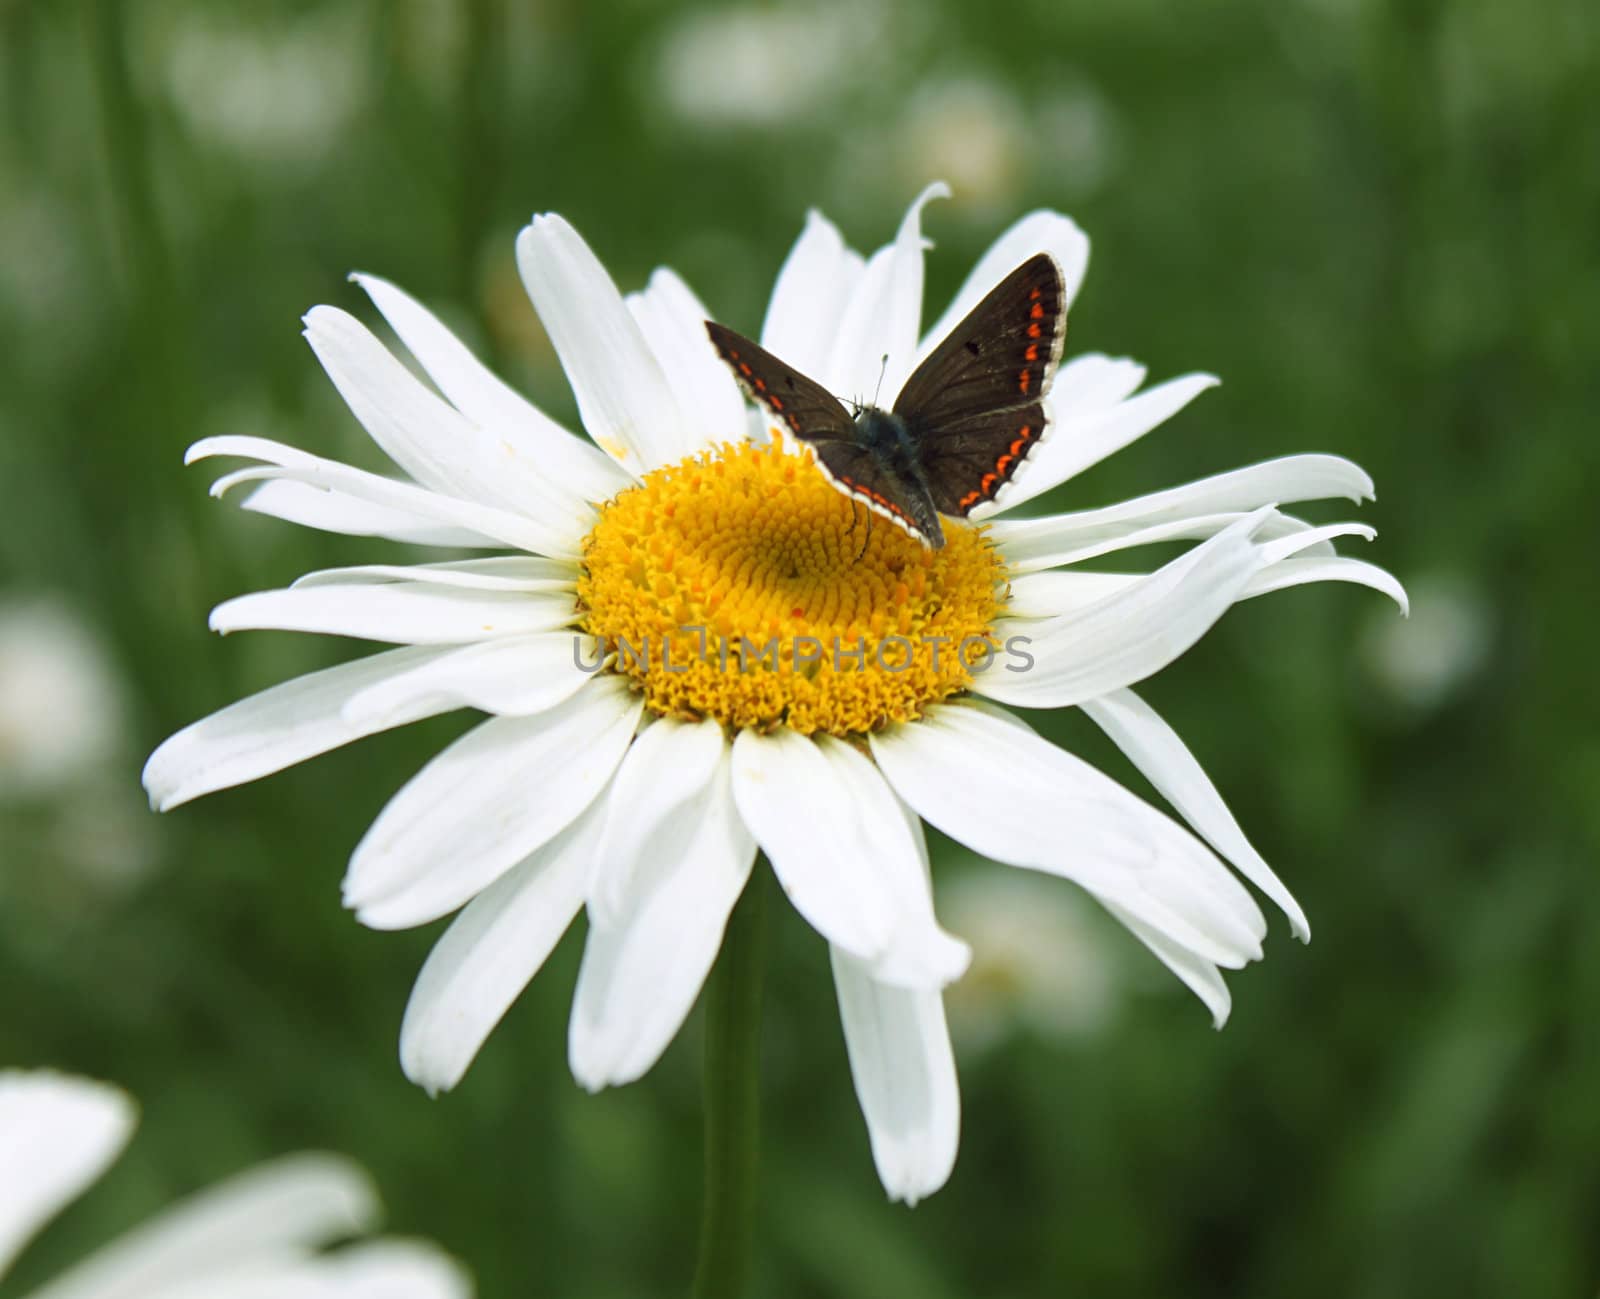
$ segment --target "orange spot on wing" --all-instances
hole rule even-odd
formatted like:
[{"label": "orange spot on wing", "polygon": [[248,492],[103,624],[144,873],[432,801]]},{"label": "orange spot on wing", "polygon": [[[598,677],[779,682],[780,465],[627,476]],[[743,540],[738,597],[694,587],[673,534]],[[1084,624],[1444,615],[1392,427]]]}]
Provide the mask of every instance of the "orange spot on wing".
[{"label": "orange spot on wing", "polygon": [[1019,390],[1025,394],[1029,391],[1031,383],[1031,372],[1027,370],[1023,370],[1020,374],[1019,379]]},{"label": "orange spot on wing", "polygon": [[1037,320],[1042,319],[1045,313],[1042,304],[1036,302],[1030,311],[1030,318]]},{"label": "orange spot on wing", "polygon": [[1027,335],[1029,338],[1036,339],[1041,336],[1041,328],[1038,323],[1033,323],[1028,326]]},{"label": "orange spot on wing", "polygon": [[1037,343],[1029,345],[1025,352],[1025,360],[1031,363],[1037,361],[1038,351]]}]

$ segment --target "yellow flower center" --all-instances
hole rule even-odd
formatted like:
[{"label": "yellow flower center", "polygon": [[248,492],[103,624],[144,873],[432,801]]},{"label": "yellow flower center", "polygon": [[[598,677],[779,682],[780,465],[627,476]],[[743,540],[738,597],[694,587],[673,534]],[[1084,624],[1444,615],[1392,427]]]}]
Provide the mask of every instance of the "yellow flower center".
[{"label": "yellow flower center", "polygon": [[999,554],[980,529],[947,525],[945,547],[934,552],[825,482],[808,447],[789,455],[777,443],[767,448],[726,444],[656,471],[606,504],[587,540],[577,593],[583,629],[601,640],[610,670],[630,676],[655,714],[687,718],[712,717],[731,727],[856,735],[919,717],[927,706],[965,688],[996,647],[991,631],[1007,576]]}]

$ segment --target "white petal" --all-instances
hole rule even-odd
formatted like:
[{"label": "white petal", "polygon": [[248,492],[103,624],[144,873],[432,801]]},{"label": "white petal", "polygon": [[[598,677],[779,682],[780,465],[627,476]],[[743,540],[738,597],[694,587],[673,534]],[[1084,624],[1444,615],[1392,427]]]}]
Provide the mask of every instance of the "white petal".
[{"label": "white petal", "polygon": [[186,454],[186,464],[217,455],[246,457],[267,462],[266,466],[237,470],[212,483],[211,494],[219,497],[236,484],[272,479],[289,479],[428,520],[536,553],[574,558],[579,554],[576,541],[565,528],[553,529],[539,521],[487,505],[443,495],[420,486],[363,471],[267,440],[253,437],[226,436],[203,439],[191,446]]},{"label": "white petal", "polygon": [[860,858],[849,791],[839,788],[831,765],[813,741],[785,727],[766,735],[741,730],[733,745],[733,794],[743,820],[768,857],[786,894],[799,912],[823,937],[870,962],[880,959],[888,949],[893,934],[893,905],[885,879]]},{"label": "white petal", "polygon": [[925,869],[905,813],[877,770],[860,754],[828,736],[817,742],[785,728],[766,736],[741,731],[734,744],[734,794],[744,820],[768,856],[793,905],[825,938],[864,960],[880,979],[907,986],[938,987],[960,976],[971,958],[967,946],[942,931],[935,922]]},{"label": "white petal", "polygon": [[1087,353],[1062,363],[1050,387],[1050,396],[1055,418],[1064,423],[1080,421],[1113,408],[1137,391],[1147,375],[1145,367],[1128,358],[1114,358],[1098,353]]},{"label": "white petal", "polygon": [[587,683],[600,660],[596,639],[571,631],[501,637],[440,652],[409,670],[401,671],[352,695],[342,706],[343,720],[358,727],[395,724],[387,720],[470,706],[500,716],[528,716],[558,705]]},{"label": "white petal", "polygon": [[605,787],[631,740],[643,704],[616,676],[602,676],[553,709],[528,717],[497,717],[479,725],[434,758],[392,798],[354,851],[344,885],[345,902],[363,923],[375,928],[405,928],[425,923],[458,908],[573,821]]},{"label": "white petal", "polygon": [[552,951],[582,905],[585,884],[604,823],[604,799],[596,799],[578,819],[497,880],[466,906],[436,943],[416,980],[404,1017],[399,1048],[406,1076],[432,1094],[455,1087],[491,1032]]},{"label": "white petal", "polygon": [[237,702],[177,732],[153,752],[141,777],[155,810],[166,811],[201,795],[252,781],[373,733],[458,706],[445,700],[416,700],[412,708],[398,708],[385,715],[353,720],[342,715],[346,704],[365,690],[437,660],[446,650],[407,648],[372,655],[287,681]]},{"label": "white petal", "polygon": [[1051,569],[1022,573],[1011,579],[1003,615],[1010,619],[1047,619],[1079,611],[1145,578],[1148,574],[1091,572],[1072,569]]},{"label": "white petal", "polygon": [[464,548],[497,548],[505,543],[462,527],[436,523],[420,515],[383,506],[340,492],[289,479],[262,481],[241,503],[241,508],[326,532],[365,537],[378,537],[408,544]]},{"label": "white petal", "polygon": [[723,760],[725,743],[720,723],[709,718],[692,724],[664,717],[641,731],[630,747],[611,786],[607,824],[588,891],[588,910],[592,922],[602,926],[621,924],[635,905],[639,871],[678,856],[693,836],[713,781]]},{"label": "white petal", "polygon": [[1344,522],[1312,528],[1268,540],[1262,547],[1263,557],[1269,565],[1279,562],[1329,543],[1336,539],[1353,536],[1369,542],[1376,537],[1376,530],[1369,525],[1352,522]]},{"label": "white petal", "polygon": [[[1108,573],[1053,569],[1019,574],[1010,581],[1004,616],[1014,619],[1050,618],[1077,611],[1146,577],[1140,573]],[[1409,613],[1409,601],[1403,586],[1388,572],[1369,563],[1342,556],[1321,556],[1313,558],[1292,557],[1268,565],[1251,578],[1238,598],[1244,600],[1294,586],[1325,581],[1340,581],[1363,585],[1390,596],[1404,613]]]},{"label": "white petal", "polygon": [[551,481],[547,469],[508,437],[478,426],[427,389],[358,320],[337,308],[318,306],[305,316],[305,335],[346,402],[379,446],[420,484],[448,496],[488,504],[536,519],[572,549],[593,524],[593,513],[574,493]]},{"label": "white petal", "polygon": [[1206,390],[1218,386],[1221,380],[1209,373],[1194,373],[1174,378],[1109,406],[1079,414],[1070,407],[1056,408],[1052,399],[1052,418],[1059,422],[1056,432],[1057,450],[1033,468],[1032,480],[1018,499],[1026,499],[1074,476],[1139,439],[1177,414]]},{"label": "white petal", "polygon": [[1409,599],[1402,585],[1388,572],[1372,564],[1346,557],[1320,557],[1316,558],[1289,558],[1273,564],[1255,575],[1244,589],[1240,599],[1249,598],[1293,586],[1324,581],[1342,581],[1364,585],[1388,595],[1399,607],[1403,614],[1409,614]]},{"label": "white petal", "polygon": [[1236,602],[1249,579],[1264,566],[1261,549],[1249,536],[1264,516],[1260,513],[1246,517],[1147,577],[1079,611],[1046,621],[999,621],[994,632],[1008,650],[973,679],[972,690],[987,697],[1030,707],[1066,707],[1132,684],[1155,673],[1186,651]]},{"label": "white petal", "polygon": [[604,267],[571,225],[557,215],[540,216],[520,233],[517,242],[518,263],[524,283],[571,384],[584,425],[596,442],[634,476],[685,457],[694,443],[667,378]]},{"label": "white petal", "polygon": [[[1176,378],[1113,406],[1080,416],[1056,406],[1053,389],[1046,401],[1052,428],[1048,437],[1026,464],[1027,474],[1015,479],[1002,507],[1007,510],[1054,487],[1137,440],[1176,414],[1197,396],[1220,382],[1214,375],[1196,374]],[[975,509],[972,517],[985,517]]]},{"label": "white petal", "polygon": [[892,985],[916,988],[940,987],[962,976],[971,962],[969,946],[942,930],[934,915],[925,844],[919,821],[898,798],[868,757],[846,742],[824,734],[815,742],[833,769],[838,788],[849,791],[856,824],[857,843],[844,863],[846,869],[872,870],[883,876],[896,911],[892,938],[884,955],[870,965],[873,978]]},{"label": "white petal", "polygon": [[1087,267],[1090,241],[1073,220],[1053,211],[1041,210],[1025,215],[999,237],[979,260],[941,317],[926,334],[921,350],[923,356],[932,351],[994,287],[1024,262],[1040,252],[1051,253],[1061,270],[1064,279],[1063,310],[1069,309],[1080,287]]},{"label": "white petal", "polygon": [[360,1246],[334,1255],[242,1262],[162,1287],[159,1294],[146,1294],[140,1299],[394,1299],[442,1295],[454,1296],[463,1292],[454,1287],[442,1290],[429,1286],[426,1280],[417,1281],[423,1288],[395,1290],[389,1287],[395,1279],[389,1270],[367,1279],[350,1274],[342,1263],[345,1254],[359,1253]]},{"label": "white petal", "polygon": [[602,502],[629,485],[630,478],[592,444],[575,437],[493,374],[429,311],[391,283],[372,275],[356,274],[350,277],[361,285],[414,356],[453,405],[472,422],[513,445],[519,460],[539,468],[553,484],[585,500]]},{"label": "white petal", "polygon": [[293,1259],[305,1251],[369,1228],[377,1216],[378,1202],[369,1178],[350,1162],[332,1155],[305,1154],[284,1158],[242,1174],[194,1196],[110,1244],[34,1295],[33,1299],[146,1299],[215,1273],[219,1278]]},{"label": "white petal", "polygon": [[1296,936],[1308,942],[1310,927],[1302,908],[1248,840],[1207,775],[1179,736],[1148,704],[1130,690],[1121,690],[1081,704],[1082,708],[1198,833],[1284,911]]},{"label": "white petal", "polygon": [[[1298,454],[1217,475],[1100,509],[992,524],[991,533],[1015,571],[1051,566],[1106,552],[1092,546],[1125,539],[1153,527],[1253,511],[1265,506],[1344,496],[1358,502],[1372,495],[1372,481],[1358,466],[1337,456]],[[1070,554],[1071,559],[1054,558],[1058,554]],[[1202,535],[1179,532],[1172,536]]]},{"label": "white petal", "polygon": [[[828,390],[847,403],[890,403],[883,395],[882,370],[883,350],[873,351],[879,331],[879,305],[886,297],[895,246],[890,245],[878,250],[865,264],[840,315],[834,322],[826,361],[816,379]],[[862,355],[872,355],[874,368],[868,377]]]},{"label": "white petal", "polygon": [[[648,868],[648,884],[617,927],[590,927],[569,1026],[569,1058],[574,1077],[589,1090],[636,1081],[655,1064],[686,1018],[716,958],[730,912],[749,879],[756,848],[733,803],[730,778],[731,756],[724,749],[711,782],[692,806],[695,824],[689,836],[665,835]],[[613,816],[620,791],[613,790]]]},{"label": "white petal", "polygon": [[137,1123],[134,1102],[117,1087],[47,1071],[0,1070],[0,1275],[4,1274],[14,1257],[42,1226],[100,1176],[122,1150]]},{"label": "white petal", "polygon": [[710,314],[684,282],[668,268],[657,268],[645,291],[629,295],[626,303],[673,389],[686,421],[688,437],[684,454],[691,454],[722,442],[744,442],[746,434],[746,405],[733,375],[712,346],[705,326]]},{"label": "white petal", "polygon": [[576,615],[573,595],[566,592],[533,593],[467,590],[426,582],[383,582],[301,587],[253,593],[224,602],[211,612],[210,628],[224,634],[242,630],[277,629],[329,634],[400,644],[458,644],[508,635],[555,630],[571,623]]},{"label": "white petal", "polygon": [[891,727],[871,737],[873,754],[894,788],[925,820],[985,857],[1070,878],[1107,903],[1117,905],[1201,957],[1233,968],[1258,957],[1265,921],[1246,889],[1198,840],[1105,775],[1041,738],[1014,717],[974,706],[946,706],[932,711],[920,722]]},{"label": "white petal", "polygon": [[853,1082],[866,1120],[876,1168],[890,1198],[912,1204],[942,1187],[952,1171],[959,1141],[959,1094],[954,1062],[940,994],[936,991],[903,989],[876,982],[862,963],[833,947],[832,964]]},{"label": "white petal", "polygon": [[295,588],[332,585],[364,584],[376,581],[432,583],[484,590],[542,592],[575,589],[580,569],[571,563],[526,556],[498,556],[418,565],[371,564],[316,571],[304,575],[291,584]]},{"label": "white petal", "polygon": [[1108,903],[1107,910],[1122,923],[1198,997],[1212,1014],[1213,1026],[1219,1030],[1225,1025],[1231,1009],[1231,995],[1216,965],[1188,950],[1163,933],[1116,906]]},{"label": "white petal", "polygon": [[158,1293],[141,1295],[141,1299],[360,1299],[399,1299],[399,1295],[414,1296],[456,1295],[460,1292],[454,1288],[441,1290],[427,1286],[428,1279],[437,1282],[437,1277],[418,1279],[423,1289],[376,1289],[372,1286],[395,1281],[392,1269],[383,1269],[376,1277],[349,1272],[342,1262],[347,1254],[359,1254],[360,1246],[334,1254],[285,1256],[264,1260],[247,1259],[236,1262],[221,1262],[199,1275],[191,1275],[162,1286]]},{"label": "white petal", "polygon": [[798,370],[823,382],[827,378],[837,328],[850,297],[861,277],[864,263],[860,255],[847,248],[837,228],[814,209],[807,214],[806,224],[779,273],[767,311],[760,340],[762,346]]},{"label": "white petal", "polygon": [[[1241,511],[1199,515],[1148,525],[1116,523],[1081,527],[1069,516],[1051,516],[1018,522],[1001,537],[996,537],[1011,573],[1027,574],[1062,565],[1075,564],[1116,552],[1175,541],[1209,539],[1250,516]],[[1274,510],[1263,517],[1254,536],[1260,542],[1310,533],[1311,524]],[[1305,545],[1332,553],[1331,545],[1311,537]]]},{"label": "white petal", "polygon": [[912,370],[917,351],[922,304],[924,241],[921,229],[921,210],[932,198],[949,196],[949,187],[942,182],[934,182],[913,201],[893,242],[872,257],[839,323],[825,383],[837,397],[871,402],[876,394],[880,404],[888,407]]},{"label": "white petal", "polygon": [[[316,1257],[309,1265],[317,1283],[304,1299],[472,1299],[475,1287],[463,1266],[430,1243],[411,1240],[386,1239],[366,1242]],[[195,1295],[195,1299],[233,1299],[229,1294],[215,1293],[210,1296]],[[286,1295],[276,1295],[268,1291],[260,1299],[292,1299]]]}]

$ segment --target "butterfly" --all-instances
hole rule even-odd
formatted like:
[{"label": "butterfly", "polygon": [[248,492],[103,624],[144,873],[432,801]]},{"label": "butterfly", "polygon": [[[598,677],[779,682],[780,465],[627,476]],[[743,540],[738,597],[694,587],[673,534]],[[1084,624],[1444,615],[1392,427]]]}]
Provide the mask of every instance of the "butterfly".
[{"label": "butterfly", "polygon": [[1059,361],[1065,337],[1065,288],[1061,268],[1049,253],[1039,253],[1013,270],[942,340],[908,378],[888,411],[871,404],[848,408],[822,386],[736,332],[707,320],[709,339],[749,396],[796,437],[814,448],[819,469],[834,487],[891,521],[933,550],[946,542],[939,515],[963,518],[997,497],[1044,438],[1049,422],[1044,400]]}]

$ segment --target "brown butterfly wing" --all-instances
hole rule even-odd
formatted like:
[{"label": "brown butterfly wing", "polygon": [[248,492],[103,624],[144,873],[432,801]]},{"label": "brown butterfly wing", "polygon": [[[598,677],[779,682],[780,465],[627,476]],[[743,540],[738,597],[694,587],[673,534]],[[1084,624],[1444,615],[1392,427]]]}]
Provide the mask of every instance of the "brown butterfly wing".
[{"label": "brown butterfly wing", "polygon": [[751,399],[763,407],[793,435],[809,443],[853,438],[852,416],[840,402],[823,387],[740,334],[710,320],[705,324],[712,343]]},{"label": "brown butterfly wing", "polygon": [[893,407],[918,440],[922,467],[940,513],[962,517],[998,494],[1045,435],[1048,421],[1041,399],[1048,390],[1061,355],[1066,330],[1064,278],[1054,258],[1042,252],[1020,265],[995,287],[929,355],[906,382]]}]

